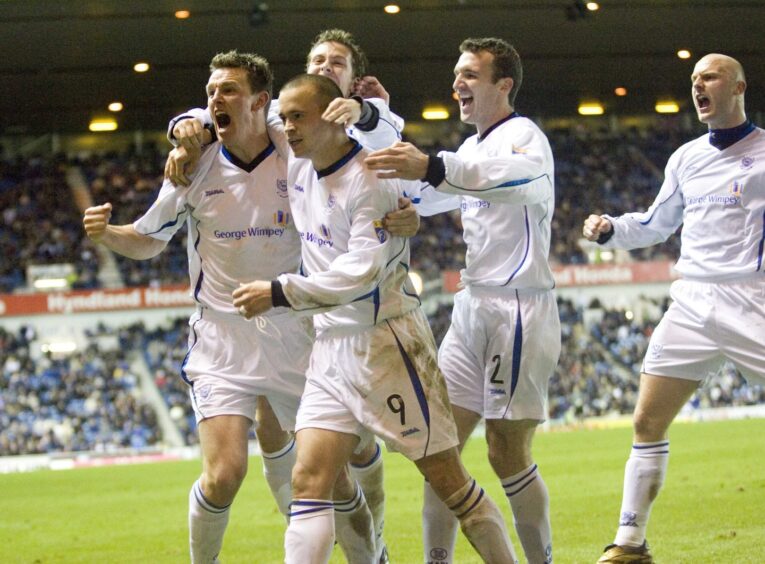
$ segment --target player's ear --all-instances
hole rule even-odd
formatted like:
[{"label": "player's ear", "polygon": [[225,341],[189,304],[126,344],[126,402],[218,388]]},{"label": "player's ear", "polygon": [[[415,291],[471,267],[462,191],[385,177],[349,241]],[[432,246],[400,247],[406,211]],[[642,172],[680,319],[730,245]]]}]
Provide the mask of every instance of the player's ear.
[{"label": "player's ear", "polygon": [[252,111],[256,111],[267,106],[270,101],[270,96],[267,91],[263,91],[258,94],[253,102],[252,107],[251,106]]},{"label": "player's ear", "polygon": [[514,84],[514,80],[513,79],[509,77],[505,77],[505,78],[500,79],[500,89],[505,93],[509,94],[510,90],[511,91]]}]

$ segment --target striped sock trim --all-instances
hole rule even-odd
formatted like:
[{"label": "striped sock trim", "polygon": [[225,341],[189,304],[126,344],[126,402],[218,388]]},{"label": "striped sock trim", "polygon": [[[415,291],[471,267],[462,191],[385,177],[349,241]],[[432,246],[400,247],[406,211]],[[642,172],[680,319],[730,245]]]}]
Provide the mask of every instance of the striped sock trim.
[{"label": "striped sock trim", "polygon": [[231,504],[221,507],[212,503],[205,497],[198,480],[197,479],[192,488],[193,494],[199,506],[204,510],[210,513],[217,514],[222,514],[229,510]]},{"label": "striped sock trim", "polygon": [[351,463],[352,468],[362,469],[367,468],[371,466],[380,459],[381,455],[381,446],[377,443],[375,443],[376,449],[375,453],[369,461],[365,463],[361,464],[355,464]]},{"label": "striped sock trim", "polygon": [[669,454],[669,440],[662,441],[647,443],[635,443],[632,447],[632,454],[638,456],[645,456],[665,454]]},{"label": "striped sock trim", "polygon": [[450,509],[455,515],[459,519],[463,517],[472,511],[482,499],[484,495],[484,491],[473,478],[466,494],[457,504],[450,506]]},{"label": "striped sock trim", "polygon": [[334,509],[334,504],[332,501],[324,500],[308,500],[303,499],[299,500],[293,500],[290,504],[289,518],[297,516],[312,514]]},{"label": "striped sock trim", "polygon": [[271,453],[267,453],[261,450],[262,457],[265,459],[274,460],[282,457],[288,454],[295,446],[296,442],[294,436],[283,448],[275,452]]},{"label": "striped sock trim", "polygon": [[336,501],[334,503],[334,510],[343,513],[349,513],[355,511],[365,500],[365,499],[362,491],[357,482],[354,496],[350,500]]},{"label": "striped sock trim", "polygon": [[517,479],[506,483],[502,482],[502,486],[507,497],[509,498],[521,492],[530,484],[538,478],[538,467],[535,463],[529,470],[528,472],[521,477]]}]

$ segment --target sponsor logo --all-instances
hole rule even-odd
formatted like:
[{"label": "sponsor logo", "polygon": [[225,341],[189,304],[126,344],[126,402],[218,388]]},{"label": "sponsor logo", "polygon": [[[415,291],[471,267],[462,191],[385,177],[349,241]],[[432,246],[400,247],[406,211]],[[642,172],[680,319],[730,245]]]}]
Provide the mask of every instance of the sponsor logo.
[{"label": "sponsor logo", "polygon": [[224,231],[218,230],[214,230],[213,234],[216,239],[233,239],[238,241],[244,239],[252,237],[281,237],[284,233],[284,228],[271,228],[251,227],[245,230]]},{"label": "sponsor logo", "polygon": [[[733,193],[733,185],[728,188],[732,195],[725,195],[715,194],[700,196],[690,196],[685,198],[685,206],[688,207],[692,206],[709,205],[735,206],[740,203],[740,193]],[[743,190],[743,185],[736,182],[732,184],[738,184],[737,190]]]},{"label": "sponsor logo", "polygon": [[491,389],[490,390],[490,395],[506,395],[506,391],[502,389],[498,388],[493,388]]},{"label": "sponsor logo", "polygon": [[317,244],[320,247],[327,246],[330,248],[332,248],[334,244],[332,241],[327,238],[323,238],[314,233],[310,232],[301,232],[300,235],[301,239],[309,243]]},{"label": "sponsor logo", "polygon": [[406,437],[414,434],[420,432],[420,429],[416,427],[412,427],[412,428],[406,430],[400,433],[402,437]]},{"label": "sponsor logo", "polygon": [[744,184],[737,180],[732,182],[728,189],[729,193],[730,193],[737,197],[740,197],[744,188]]},{"label": "sponsor logo", "polygon": [[373,220],[373,224],[376,235],[380,243],[384,243],[387,239],[387,234],[384,228],[381,220]]},{"label": "sponsor logo", "polygon": [[284,198],[288,198],[287,185],[287,179],[276,179],[276,190],[279,197]]},{"label": "sponsor logo", "polygon": [[619,525],[622,526],[637,527],[636,519],[638,515],[634,512],[624,511],[623,513],[622,511]]},{"label": "sponsor logo", "polygon": [[215,195],[224,194],[224,191],[221,189],[214,189],[210,190],[206,190],[203,195],[206,197],[214,196]]},{"label": "sponsor logo", "polygon": [[295,184],[294,189],[298,192],[304,193],[304,187],[303,187],[299,185]]},{"label": "sponsor logo", "polygon": [[746,156],[742,158],[740,165],[740,169],[743,170],[748,170],[753,166],[755,159],[752,157]]},{"label": "sponsor logo", "polygon": [[492,205],[489,202],[482,200],[474,200],[470,201],[463,201],[461,204],[461,211],[464,212],[471,209],[488,208]]},{"label": "sponsor logo", "polygon": [[279,225],[285,226],[289,224],[290,220],[290,213],[280,210],[274,213],[273,220],[274,224]]},{"label": "sponsor logo", "polygon": [[329,229],[326,225],[322,224],[321,226],[320,224],[320,231],[323,236],[327,239],[331,239],[332,238],[331,233]]}]

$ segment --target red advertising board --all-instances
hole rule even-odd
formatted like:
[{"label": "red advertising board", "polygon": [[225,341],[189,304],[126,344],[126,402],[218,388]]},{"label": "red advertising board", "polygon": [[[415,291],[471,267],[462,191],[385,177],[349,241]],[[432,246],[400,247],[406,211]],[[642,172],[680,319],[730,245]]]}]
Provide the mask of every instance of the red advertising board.
[{"label": "red advertising board", "polygon": [[65,292],[18,294],[8,294],[0,295],[0,317],[43,314],[77,313],[128,310],[146,308],[162,308],[192,306],[193,304],[188,287],[183,285],[157,288],[147,287],[116,289],[84,290]]}]

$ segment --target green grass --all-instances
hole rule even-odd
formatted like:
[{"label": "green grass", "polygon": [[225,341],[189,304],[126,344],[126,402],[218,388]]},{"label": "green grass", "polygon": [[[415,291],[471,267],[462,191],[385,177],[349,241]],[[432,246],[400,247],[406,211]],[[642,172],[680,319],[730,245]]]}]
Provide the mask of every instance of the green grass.
[{"label": "green grass", "polygon": [[[0,563],[172,563],[188,561],[186,520],[187,494],[201,467],[198,461],[0,475]],[[672,430],[671,459],[666,484],[653,510],[648,536],[658,563],[763,563],[765,555],[765,419],[716,423],[676,424]],[[619,429],[540,433],[536,440],[535,455],[550,491],[556,563],[593,563],[605,544],[612,540],[619,510],[624,463],[630,450],[631,430]],[[222,556],[224,563],[282,563],[283,522],[270,497],[261,474],[259,460],[252,459],[251,470],[233,508]],[[421,479],[412,465],[399,455],[385,456],[387,493],[386,537],[394,563],[421,563],[420,532]],[[484,441],[471,439],[465,452],[466,465],[503,509],[509,524],[512,520],[508,505],[485,460]],[[478,562],[464,539],[458,539],[457,563]],[[332,562],[344,561],[337,550]],[[517,551],[521,546],[513,536]]]}]

